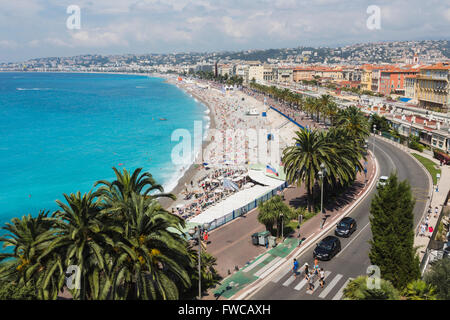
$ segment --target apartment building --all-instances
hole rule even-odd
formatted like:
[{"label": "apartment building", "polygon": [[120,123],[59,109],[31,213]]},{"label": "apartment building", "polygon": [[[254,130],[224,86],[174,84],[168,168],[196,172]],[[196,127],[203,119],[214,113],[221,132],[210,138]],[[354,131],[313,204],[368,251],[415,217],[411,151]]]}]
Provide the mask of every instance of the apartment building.
[{"label": "apartment building", "polygon": [[406,77],[416,75],[418,71],[417,69],[409,68],[404,69],[400,68],[387,68],[389,69],[379,70],[380,75],[379,76],[378,88],[377,92],[387,95],[394,94],[405,95],[405,81]]},{"label": "apartment building", "polygon": [[293,69],[293,81],[296,82],[300,82],[306,80],[308,80],[309,81],[314,79],[315,71],[313,67],[297,67]]},{"label": "apartment building", "polygon": [[416,104],[417,102],[417,90],[416,85],[417,83],[416,78],[417,80],[417,75],[410,75],[405,77],[405,85],[404,83],[405,91],[405,97],[411,99],[410,102]]},{"label": "apartment building", "polygon": [[249,66],[248,77],[249,81],[253,81],[254,80],[258,83],[262,83],[264,80],[264,66],[260,65],[256,66]]},{"label": "apartment building", "polygon": [[277,81],[281,83],[292,83],[293,81],[293,72],[294,68],[288,67],[277,68]]},{"label": "apartment building", "polygon": [[435,110],[439,110],[443,112],[450,112],[450,88],[449,84],[450,80],[450,64],[446,63],[440,63],[433,65],[420,68],[420,71],[417,76],[417,99],[419,103],[419,107]]}]

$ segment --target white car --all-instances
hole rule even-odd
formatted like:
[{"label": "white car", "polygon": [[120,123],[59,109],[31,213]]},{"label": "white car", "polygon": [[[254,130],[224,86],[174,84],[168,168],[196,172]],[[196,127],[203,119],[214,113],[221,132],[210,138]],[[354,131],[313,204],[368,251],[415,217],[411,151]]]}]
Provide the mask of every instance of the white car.
[{"label": "white car", "polygon": [[387,180],[390,178],[386,176],[381,176],[378,181],[377,184],[377,188],[382,187],[383,187],[387,184]]}]

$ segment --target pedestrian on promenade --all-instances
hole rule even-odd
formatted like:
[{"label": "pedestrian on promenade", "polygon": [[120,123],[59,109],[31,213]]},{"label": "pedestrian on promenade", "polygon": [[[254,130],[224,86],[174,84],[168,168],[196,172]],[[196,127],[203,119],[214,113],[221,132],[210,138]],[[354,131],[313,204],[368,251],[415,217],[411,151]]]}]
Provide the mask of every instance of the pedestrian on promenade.
[{"label": "pedestrian on promenade", "polygon": [[298,262],[294,257],[293,270],[294,276],[296,279],[298,268]]},{"label": "pedestrian on promenade", "polygon": [[435,213],[434,217],[436,218],[438,214],[438,206],[436,206],[435,209]]},{"label": "pedestrian on promenade", "polygon": [[313,271],[315,275],[317,275],[319,271],[319,263],[317,257],[314,261]]},{"label": "pedestrian on promenade", "polygon": [[305,265],[304,273],[305,271],[305,279],[308,279],[309,271],[309,266],[307,262]]},{"label": "pedestrian on promenade", "polygon": [[309,290],[313,291],[314,289],[314,274],[311,272],[308,277],[307,280],[308,280]]},{"label": "pedestrian on promenade", "polygon": [[319,276],[320,274],[320,285],[322,289],[324,287],[324,283],[325,273],[322,267],[320,270]]},{"label": "pedestrian on promenade", "polygon": [[434,230],[432,226],[430,226],[429,229],[429,236],[431,240],[431,238],[433,233],[433,229]]},{"label": "pedestrian on promenade", "polygon": [[423,224],[421,224],[420,231],[420,236],[424,236],[426,229],[425,225]]},{"label": "pedestrian on promenade", "polygon": [[425,220],[425,228],[428,229],[429,221],[428,215]]}]

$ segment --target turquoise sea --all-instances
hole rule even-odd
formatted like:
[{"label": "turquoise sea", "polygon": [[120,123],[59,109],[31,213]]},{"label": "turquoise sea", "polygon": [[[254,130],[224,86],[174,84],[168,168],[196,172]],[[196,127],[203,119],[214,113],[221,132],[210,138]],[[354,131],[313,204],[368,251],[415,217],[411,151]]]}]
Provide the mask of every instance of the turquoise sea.
[{"label": "turquoise sea", "polygon": [[[195,119],[203,122],[206,129],[209,121],[206,115],[206,107],[193,99],[175,86],[165,83],[163,79],[144,76],[103,74],[18,73],[0,73],[0,226],[14,217],[18,217],[30,213],[35,216],[41,209],[53,210],[57,208],[56,199],[64,200],[63,193],[88,192],[95,181],[103,179],[113,180],[113,166],[130,170],[140,167],[149,172],[170,192],[183,172],[171,162],[171,150],[178,142],[171,142],[171,134],[175,129],[184,128],[193,133]],[[168,121],[159,121],[164,117]]]}]

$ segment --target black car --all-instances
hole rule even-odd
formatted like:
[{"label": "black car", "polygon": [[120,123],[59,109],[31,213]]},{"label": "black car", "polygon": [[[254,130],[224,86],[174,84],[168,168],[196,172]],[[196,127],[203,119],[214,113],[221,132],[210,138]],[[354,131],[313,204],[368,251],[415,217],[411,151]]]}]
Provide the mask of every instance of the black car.
[{"label": "black car", "polygon": [[357,226],[356,222],[353,218],[349,217],[344,217],[337,225],[335,231],[335,235],[343,237],[348,237],[356,230],[356,226]]},{"label": "black car", "polygon": [[333,257],[341,250],[341,246],[340,241],[337,237],[332,236],[328,236],[322,240],[316,247],[313,252],[313,257],[318,259],[321,260],[329,260]]}]

